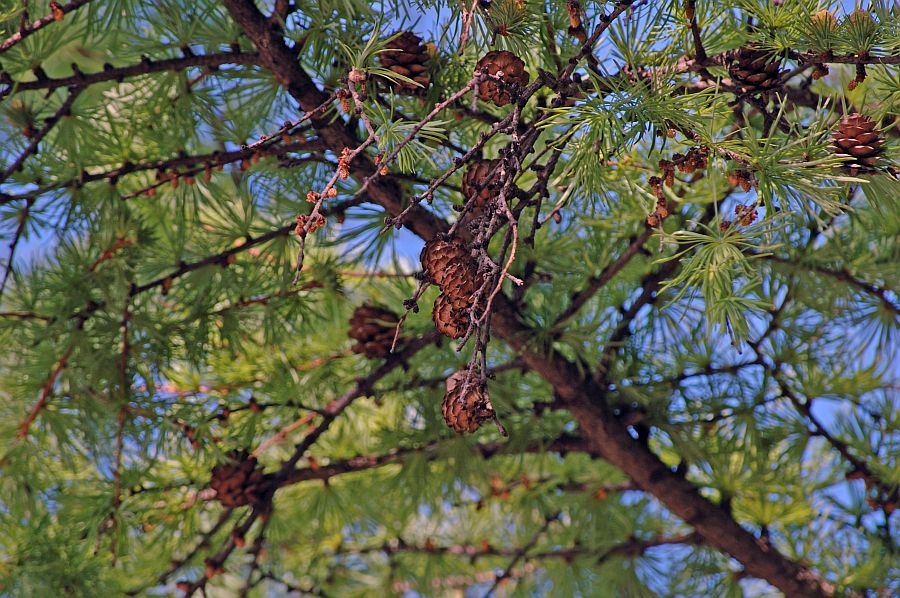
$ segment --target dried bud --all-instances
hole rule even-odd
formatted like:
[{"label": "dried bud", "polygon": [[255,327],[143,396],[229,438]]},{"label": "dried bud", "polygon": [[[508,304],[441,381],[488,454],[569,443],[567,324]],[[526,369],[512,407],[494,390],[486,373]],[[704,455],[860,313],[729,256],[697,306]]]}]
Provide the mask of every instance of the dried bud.
[{"label": "dried bud", "polygon": [[358,84],[364,82],[366,79],[366,74],[365,72],[354,67],[351,70],[348,75],[348,79],[351,83]]},{"label": "dried bud", "polygon": [[59,3],[55,1],[51,1],[49,6],[51,10],[52,15],[55,21],[61,21],[64,19],[65,13],[63,9]]}]

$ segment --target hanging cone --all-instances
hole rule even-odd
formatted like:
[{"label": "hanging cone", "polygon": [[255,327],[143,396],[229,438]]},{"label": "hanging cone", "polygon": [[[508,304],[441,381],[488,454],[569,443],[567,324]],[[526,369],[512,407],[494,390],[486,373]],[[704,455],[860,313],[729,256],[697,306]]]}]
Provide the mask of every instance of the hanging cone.
[{"label": "hanging cone", "polygon": [[393,312],[372,305],[366,304],[356,308],[349,322],[350,328],[348,334],[351,338],[357,341],[351,348],[353,352],[364,355],[371,359],[384,358],[389,356],[399,318]]},{"label": "hanging cone", "polygon": [[781,58],[769,51],[758,49],[752,46],[747,46],[736,50],[729,53],[728,68],[730,75],[734,82],[742,87],[744,91],[750,93],[763,92],[775,87],[779,84]]},{"label": "hanging cone", "polygon": [[471,264],[472,260],[468,250],[458,239],[445,240],[436,238],[427,242],[420,255],[422,265],[429,280],[443,289],[449,276],[458,279],[463,273],[466,264]]},{"label": "hanging cone", "polygon": [[834,145],[829,146],[835,156],[843,158],[847,161],[842,165],[852,173],[872,171],[880,159],[883,148],[884,139],[876,128],[875,122],[867,116],[857,113],[853,113],[843,118],[833,136]]},{"label": "hanging cone", "polygon": [[410,32],[403,32],[386,44],[387,51],[378,54],[381,65],[398,74],[405,76],[422,85],[422,88],[406,82],[390,83],[398,93],[411,94],[424,92],[430,84],[427,62],[430,58],[428,50],[421,38]]},{"label": "hanging cone", "polygon": [[432,316],[436,329],[442,334],[452,339],[458,339],[464,337],[469,324],[468,312],[463,309],[455,307],[451,301],[446,295],[442,293],[437,298],[434,305]]},{"label": "hanging cone", "polygon": [[484,421],[495,419],[494,411],[487,394],[487,389],[480,380],[477,372],[473,372],[464,396],[463,391],[468,371],[462,370],[453,373],[446,379],[446,391],[442,402],[441,411],[447,425],[458,433],[468,433],[475,432]]},{"label": "hanging cone", "polygon": [[251,457],[244,450],[230,453],[228,462],[217,465],[212,469],[210,487],[216,491],[216,498],[226,507],[233,508],[248,505],[257,505],[264,499],[269,489],[269,484],[255,457]]},{"label": "hanging cone", "polygon": [[[497,165],[501,161],[497,160],[478,160],[471,163],[471,164],[464,174],[462,182],[462,192],[467,201],[474,196],[476,197],[475,204],[476,209],[485,209],[492,198],[496,194],[493,188],[493,181],[488,181],[488,175]],[[498,175],[495,171],[494,178],[496,179]],[[477,190],[480,185],[482,190]]]},{"label": "hanging cone", "polygon": [[480,82],[478,88],[478,95],[480,99],[492,102],[498,106],[504,106],[512,102],[512,96],[510,92],[510,86],[524,87],[529,82],[529,74],[525,70],[523,61],[515,55],[507,51],[490,51],[476,65],[476,73],[485,70],[488,75],[495,76],[502,71],[500,79],[505,85],[498,84],[496,80],[486,79]]}]

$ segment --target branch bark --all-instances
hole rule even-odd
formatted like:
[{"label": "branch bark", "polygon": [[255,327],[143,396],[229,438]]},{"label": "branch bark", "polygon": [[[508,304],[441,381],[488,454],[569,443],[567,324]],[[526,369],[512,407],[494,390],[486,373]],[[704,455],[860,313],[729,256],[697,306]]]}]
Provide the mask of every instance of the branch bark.
[{"label": "branch bark", "polygon": [[[0,54],[5,52],[24,39],[33,33],[51,24],[57,20],[56,15],[52,13],[36,20],[31,23],[27,23],[14,34],[0,44]],[[69,13],[86,4],[91,0],[71,0],[73,1],[59,7],[63,14]]]},{"label": "branch bark", "polygon": [[183,70],[190,67],[199,66],[213,68],[228,64],[258,64],[259,54],[251,52],[224,52],[215,54],[195,55],[178,58],[159,60],[145,60],[137,64],[122,67],[104,68],[101,72],[87,74],[78,72],[69,77],[45,78],[32,81],[19,82],[8,77],[0,78],[0,83],[9,86],[0,92],[0,99],[8,95],[29,90],[51,90],[63,87],[83,87],[105,81],[121,81],[126,78],[159,72]]}]

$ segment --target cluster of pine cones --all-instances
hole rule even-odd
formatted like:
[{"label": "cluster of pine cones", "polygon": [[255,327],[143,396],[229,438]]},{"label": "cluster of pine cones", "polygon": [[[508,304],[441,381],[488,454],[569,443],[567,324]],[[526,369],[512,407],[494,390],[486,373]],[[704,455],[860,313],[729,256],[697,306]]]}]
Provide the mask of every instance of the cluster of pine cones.
[{"label": "cluster of pine cones", "polygon": [[[428,64],[432,57],[432,53],[420,37],[414,33],[408,31],[395,34],[385,45],[385,50],[377,55],[382,67],[406,78],[410,81],[390,81],[389,84],[396,92],[404,94],[420,94],[427,90],[431,82]],[[491,102],[498,106],[504,106],[513,102],[518,92],[528,84],[529,75],[522,60],[510,51],[489,51],[476,64],[475,72],[483,74],[483,79],[479,83],[477,91],[480,99]]]},{"label": "cluster of pine cones", "polygon": [[259,505],[265,498],[270,489],[270,485],[256,459],[244,451],[237,451],[229,454],[229,461],[215,466],[212,471],[210,485],[216,492],[216,497],[225,507],[234,508],[247,505]]},{"label": "cluster of pine cones", "polygon": [[462,338],[468,330],[470,321],[470,313],[477,311],[473,297],[483,281],[478,272],[478,267],[465,244],[458,238],[446,238],[436,237],[425,244],[420,256],[426,280],[438,286],[442,292],[436,299],[433,311],[433,319],[437,330],[446,336],[455,339]]}]

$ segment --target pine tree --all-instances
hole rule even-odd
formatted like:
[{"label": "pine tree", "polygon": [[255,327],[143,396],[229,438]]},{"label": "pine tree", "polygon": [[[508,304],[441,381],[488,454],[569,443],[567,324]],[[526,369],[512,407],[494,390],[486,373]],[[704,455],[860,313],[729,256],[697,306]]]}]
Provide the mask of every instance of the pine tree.
[{"label": "pine tree", "polygon": [[160,0],[6,1],[0,4],[0,229],[6,250],[0,276],[0,594],[12,596],[289,595],[356,596],[417,595],[690,596],[892,596],[900,592],[900,395],[900,170],[900,8],[886,0],[855,7],[813,0],[370,2],[362,0]]}]

